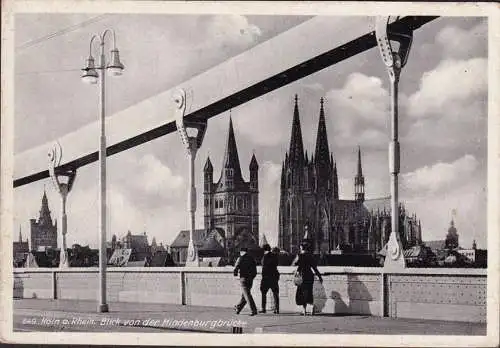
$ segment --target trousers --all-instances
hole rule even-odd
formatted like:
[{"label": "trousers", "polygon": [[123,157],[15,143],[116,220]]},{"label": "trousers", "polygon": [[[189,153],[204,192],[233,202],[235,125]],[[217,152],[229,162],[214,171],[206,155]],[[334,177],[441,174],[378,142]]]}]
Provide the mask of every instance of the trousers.
[{"label": "trousers", "polygon": [[253,283],[253,278],[240,278],[240,282],[242,293],[242,295],[240,301],[237,305],[237,309],[239,313],[243,309],[247,303],[249,303],[252,313],[256,313],[257,311],[256,305],[253,298],[251,294],[251,290]]},{"label": "trousers", "polygon": [[279,311],[279,289],[278,280],[271,279],[267,279],[263,278],[261,282],[260,288],[262,296],[261,298],[262,302],[261,304],[262,306],[262,310],[266,310],[267,294],[269,289],[271,289],[275,306],[274,310]]}]

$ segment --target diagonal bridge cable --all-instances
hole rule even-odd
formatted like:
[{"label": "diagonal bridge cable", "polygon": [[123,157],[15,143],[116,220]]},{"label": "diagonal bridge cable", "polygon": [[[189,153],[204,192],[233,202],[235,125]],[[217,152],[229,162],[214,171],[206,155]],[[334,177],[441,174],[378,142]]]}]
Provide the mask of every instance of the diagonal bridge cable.
[{"label": "diagonal bridge cable", "polygon": [[109,14],[104,14],[102,15],[96,16],[84,21],[69,27],[64,28],[53,33],[47,35],[24,43],[16,47],[16,50],[19,51],[29,48],[36,45],[40,43],[54,38],[65,34],[99,21],[105,18]]}]

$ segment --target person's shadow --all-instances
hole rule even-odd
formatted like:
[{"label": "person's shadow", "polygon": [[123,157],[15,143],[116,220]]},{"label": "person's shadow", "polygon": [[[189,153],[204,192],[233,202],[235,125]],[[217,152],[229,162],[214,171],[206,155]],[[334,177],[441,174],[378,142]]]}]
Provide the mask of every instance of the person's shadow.
[{"label": "person's shadow", "polygon": [[[369,305],[369,301],[373,301],[373,298],[363,281],[359,280],[358,275],[348,275],[347,280],[347,291],[349,304],[345,302],[340,293],[335,290],[327,290],[324,285],[318,281],[315,281],[313,286],[314,306],[314,310],[317,315],[329,316],[334,315],[372,315]],[[327,306],[328,301],[334,302]]]}]

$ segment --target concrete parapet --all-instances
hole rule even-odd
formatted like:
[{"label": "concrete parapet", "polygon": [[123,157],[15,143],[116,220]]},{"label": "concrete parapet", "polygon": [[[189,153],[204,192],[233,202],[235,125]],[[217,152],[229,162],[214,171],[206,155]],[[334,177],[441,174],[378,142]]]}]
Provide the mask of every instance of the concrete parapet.
[{"label": "concrete parapet", "polygon": [[[314,285],[315,310],[322,313],[339,314],[355,314],[409,318],[447,320],[471,322],[486,322],[486,269],[407,269],[393,273],[384,273],[382,268],[346,267],[318,267],[324,278],[323,284],[316,281]],[[109,301],[148,303],[163,303],[231,307],[238,302],[241,295],[238,280],[233,276],[231,267],[172,267],[156,268],[128,267],[109,267],[107,274],[107,295]],[[14,269],[14,296],[20,298],[51,298],[92,300],[98,297],[98,268],[42,269],[21,269]],[[297,309],[295,302],[295,287],[293,283],[294,267],[280,267],[280,309],[284,311]],[[252,293],[258,306],[261,300],[259,274],[255,280]],[[268,306],[272,305],[272,295],[268,292]]]}]

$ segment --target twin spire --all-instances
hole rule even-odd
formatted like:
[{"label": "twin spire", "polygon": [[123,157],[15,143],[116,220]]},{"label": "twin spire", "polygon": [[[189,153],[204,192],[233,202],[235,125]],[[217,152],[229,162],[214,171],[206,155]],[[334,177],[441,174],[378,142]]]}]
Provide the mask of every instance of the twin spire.
[{"label": "twin spire", "polygon": [[[324,98],[320,98],[320,112],[316,137],[315,153],[311,157],[310,163],[314,163],[316,170],[318,189],[329,189],[333,180],[333,194],[335,199],[338,199],[338,180],[337,167],[329,148],[324,107]],[[309,163],[308,154],[304,152],[298,105],[298,97],[296,94],[294,100],[294,108],[290,146],[289,152],[285,156],[285,160],[282,171],[282,187],[285,179],[284,174],[285,167],[294,168],[304,168],[304,164]],[[359,194],[358,199],[364,200],[364,178],[362,173],[361,154],[360,148],[358,145],[358,154],[357,173],[355,179],[356,190]]]}]

